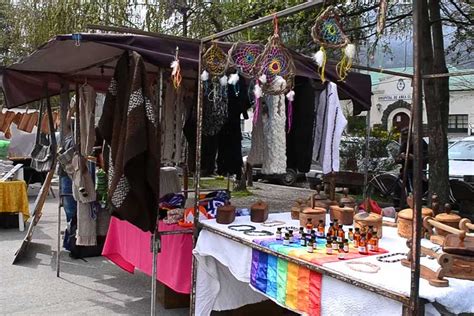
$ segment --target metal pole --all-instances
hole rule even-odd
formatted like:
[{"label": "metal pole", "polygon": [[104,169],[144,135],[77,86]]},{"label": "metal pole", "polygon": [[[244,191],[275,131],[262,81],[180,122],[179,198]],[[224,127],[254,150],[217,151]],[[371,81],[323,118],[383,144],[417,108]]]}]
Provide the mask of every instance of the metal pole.
[{"label": "metal pole", "polygon": [[[413,63],[414,67],[413,88],[413,131],[414,140],[413,144],[414,162],[414,201],[413,232],[411,254],[411,280],[410,307],[412,315],[419,315],[420,311],[419,290],[420,266],[420,260],[422,224],[421,208],[422,198],[422,169],[423,163],[422,140],[422,92],[421,53],[422,47],[421,43],[422,21],[423,16],[426,12],[426,8],[423,4],[423,0],[413,1]],[[429,36],[427,33],[423,36]]]},{"label": "metal pole", "polygon": [[[202,71],[202,53],[205,45],[201,41],[199,49],[199,54],[198,81],[198,94],[196,110],[197,119],[196,128],[196,147],[195,160],[194,189],[195,193],[194,196],[195,200],[194,211],[194,224],[193,247],[194,250],[198,238],[199,210],[200,181],[201,163],[201,152],[202,130],[202,97],[203,92],[202,81],[199,79]],[[196,298],[196,287],[197,265],[196,257],[193,254],[192,261],[192,287],[190,301],[190,315],[193,316],[195,312]]]},{"label": "metal pole", "polygon": [[266,16],[228,29],[217,33],[213,35],[208,36],[201,39],[202,43],[206,43],[241,31],[250,28],[269,22],[273,20],[275,16],[279,18],[295,14],[297,13],[322,4],[325,0],[311,0],[303,3],[280,11]]},{"label": "metal pole", "polygon": [[61,186],[61,181],[59,181],[59,198],[58,207],[58,211],[57,238],[57,243],[56,264],[56,276],[60,278],[60,262],[61,242],[61,209],[62,205]]},{"label": "metal pole", "polygon": [[[365,142],[366,148],[365,154],[364,173],[364,182],[363,199],[364,203],[366,203],[367,195],[368,181],[369,164],[370,156],[370,137],[371,133],[370,120],[371,110],[370,108],[367,112],[366,121],[366,138]],[[368,207],[369,203],[365,204],[366,209],[365,211],[368,211]]]},{"label": "metal pole", "polygon": [[[151,315],[153,316],[156,315],[157,277],[157,255],[160,250],[161,246],[161,241],[159,227],[159,217],[157,217],[156,225],[155,226],[155,230],[152,236],[152,250],[153,254],[152,277]],[[158,114],[159,118],[158,121],[161,122],[161,118],[163,89],[163,70],[164,69],[160,68],[159,75],[159,87],[157,99],[158,106]],[[160,144],[159,149],[160,166],[158,166],[158,181],[160,181],[161,154],[161,133],[159,130],[157,137]],[[158,185],[158,197],[160,191]],[[160,131],[162,124],[160,124]],[[159,213],[159,210],[156,211]]]}]

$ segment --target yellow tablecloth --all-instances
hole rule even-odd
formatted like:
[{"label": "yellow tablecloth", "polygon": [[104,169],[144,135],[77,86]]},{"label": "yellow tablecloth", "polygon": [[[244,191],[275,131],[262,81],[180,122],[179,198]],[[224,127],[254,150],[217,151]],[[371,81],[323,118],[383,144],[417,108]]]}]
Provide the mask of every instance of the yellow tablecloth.
[{"label": "yellow tablecloth", "polygon": [[25,221],[29,218],[29,206],[27,192],[27,186],[25,181],[7,181],[3,182],[0,182],[0,213],[22,213]]}]

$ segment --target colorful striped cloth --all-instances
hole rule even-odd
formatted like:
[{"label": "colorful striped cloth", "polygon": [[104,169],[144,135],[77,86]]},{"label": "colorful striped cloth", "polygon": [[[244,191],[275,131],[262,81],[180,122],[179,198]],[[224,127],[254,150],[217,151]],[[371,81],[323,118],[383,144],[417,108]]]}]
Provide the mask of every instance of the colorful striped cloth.
[{"label": "colorful striped cloth", "polygon": [[[301,266],[269,254],[254,249],[253,252],[250,282],[253,287],[282,305],[294,311],[308,315],[320,315],[321,307],[321,290],[322,276],[318,273]],[[314,264],[320,265],[339,260],[337,254],[331,255],[326,255],[325,241],[321,240],[314,253],[308,253],[305,248],[296,243],[285,246],[281,242],[274,239],[267,239],[263,240],[254,240],[254,242],[279,253],[304,260]],[[351,244],[349,252],[345,254],[346,260],[364,257]],[[372,252],[368,255],[374,255],[388,252],[381,248],[379,252]]]}]

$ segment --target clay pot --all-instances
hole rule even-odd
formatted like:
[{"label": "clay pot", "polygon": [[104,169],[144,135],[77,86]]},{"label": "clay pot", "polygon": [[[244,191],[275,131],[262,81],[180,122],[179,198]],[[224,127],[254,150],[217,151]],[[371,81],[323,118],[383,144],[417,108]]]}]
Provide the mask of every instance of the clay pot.
[{"label": "clay pot", "polygon": [[251,206],[251,221],[254,222],[260,223],[265,222],[268,218],[269,211],[268,206],[268,204],[262,201],[258,201]]},{"label": "clay pot", "polygon": [[354,214],[354,207],[342,206],[341,206],[334,205],[330,206],[330,216],[331,222],[334,222],[334,218],[338,220],[339,224],[346,225],[351,225],[353,224]]},{"label": "clay pot", "polygon": [[358,228],[362,231],[367,230],[369,226],[372,226],[377,229],[377,235],[380,239],[383,236],[382,231],[382,216],[378,214],[372,212],[370,213],[365,212],[361,212],[359,213],[354,215],[353,220],[354,218],[354,228]]},{"label": "clay pot", "polygon": [[236,210],[235,206],[228,204],[223,206],[222,206],[217,209],[216,222],[220,224],[226,224],[226,225],[231,223],[234,222],[236,214],[235,211]]},{"label": "clay pot", "polygon": [[[413,210],[410,208],[402,210],[398,213],[397,224],[397,229],[399,236],[403,237],[408,239],[412,237],[412,230],[413,214]],[[422,217],[423,219],[428,216],[433,216],[433,210],[429,208],[422,208]]]},{"label": "clay pot", "polygon": [[[450,203],[446,203],[444,210],[446,211],[435,216],[435,220],[439,222],[455,228],[458,229],[461,218],[459,215],[450,212],[452,211]],[[435,231],[437,235],[445,236],[449,234],[449,233],[441,229],[439,229],[435,227]]]},{"label": "clay pot", "polygon": [[312,222],[315,227],[317,227],[319,220],[322,220],[325,225],[326,223],[326,209],[318,207],[313,207],[315,208],[306,207],[300,214],[299,218],[300,222],[300,226],[305,227],[309,218],[311,218]]}]

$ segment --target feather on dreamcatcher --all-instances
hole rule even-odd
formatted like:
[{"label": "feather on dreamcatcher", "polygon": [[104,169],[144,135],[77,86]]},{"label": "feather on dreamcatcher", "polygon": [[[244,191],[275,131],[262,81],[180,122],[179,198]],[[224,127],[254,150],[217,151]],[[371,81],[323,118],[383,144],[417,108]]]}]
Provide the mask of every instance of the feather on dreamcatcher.
[{"label": "feather on dreamcatcher", "polygon": [[[281,95],[287,92],[288,104],[288,132],[291,128],[292,118],[292,105],[294,98],[293,84],[295,69],[294,63],[289,51],[282,43],[278,33],[278,18],[275,16],[273,21],[274,25],[274,33],[269,39],[261,55],[257,58],[256,65],[257,70],[255,74],[257,77],[254,91],[256,108],[254,118],[254,124],[260,110],[260,104],[259,100],[264,94],[273,95]],[[281,107],[284,106],[284,98],[282,98],[283,104],[278,104],[278,111],[281,111]]]},{"label": "feather on dreamcatcher", "polygon": [[329,6],[318,16],[314,25],[311,30],[311,34],[314,41],[320,45],[320,50],[312,56],[313,58],[318,65],[321,79],[324,83],[325,79],[325,67],[327,58],[326,53],[327,48],[342,50],[342,57],[336,67],[340,80],[344,80],[347,76],[352,64],[352,60],[355,55],[355,46],[351,44],[340,23],[338,10],[332,6]]},{"label": "feather on dreamcatcher", "polygon": [[207,136],[212,136],[217,134],[221,129],[228,117],[228,105],[227,90],[228,78],[225,74],[227,63],[227,54],[214,42],[204,54],[202,62],[204,69],[201,75],[201,79],[204,84],[203,129],[203,134]]}]

